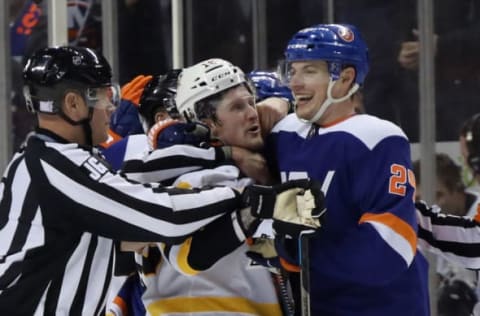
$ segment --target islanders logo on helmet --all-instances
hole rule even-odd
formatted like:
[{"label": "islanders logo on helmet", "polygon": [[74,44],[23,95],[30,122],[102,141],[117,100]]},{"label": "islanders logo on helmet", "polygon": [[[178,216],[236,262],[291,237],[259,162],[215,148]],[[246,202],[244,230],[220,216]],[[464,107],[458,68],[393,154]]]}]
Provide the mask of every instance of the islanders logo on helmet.
[{"label": "islanders logo on helmet", "polygon": [[333,80],[337,80],[342,69],[346,66],[353,66],[356,71],[355,83],[362,85],[369,69],[368,53],[368,49],[359,31],[353,25],[335,24],[319,24],[299,31],[291,38],[285,51],[285,60],[287,64],[295,61],[318,60],[322,60],[328,63],[330,74]]},{"label": "islanders logo on helmet", "polygon": [[346,42],[353,42],[354,38],[355,40],[355,36],[354,34],[350,28],[344,26],[340,26],[338,30],[338,35]]}]

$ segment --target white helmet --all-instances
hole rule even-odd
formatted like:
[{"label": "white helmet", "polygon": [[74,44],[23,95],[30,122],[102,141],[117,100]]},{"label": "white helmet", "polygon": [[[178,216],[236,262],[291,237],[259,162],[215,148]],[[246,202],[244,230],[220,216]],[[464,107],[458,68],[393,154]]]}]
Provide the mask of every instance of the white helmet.
[{"label": "white helmet", "polygon": [[245,73],[238,67],[225,60],[217,58],[213,58],[198,63],[183,70],[179,77],[176,98],[176,103],[178,111],[188,120],[197,120],[197,114],[194,107],[197,102],[227,89],[246,82]]}]

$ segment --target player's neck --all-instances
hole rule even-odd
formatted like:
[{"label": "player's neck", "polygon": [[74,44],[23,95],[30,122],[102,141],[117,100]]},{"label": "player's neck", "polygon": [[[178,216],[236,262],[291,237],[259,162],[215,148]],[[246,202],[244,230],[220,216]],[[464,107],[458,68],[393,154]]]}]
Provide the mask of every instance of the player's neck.
[{"label": "player's neck", "polygon": [[59,136],[72,143],[85,144],[85,139],[84,132],[81,125],[72,125],[64,120],[57,116],[43,115],[38,115],[38,127],[49,130]]},{"label": "player's neck", "polygon": [[338,123],[356,114],[354,106],[351,102],[341,102],[343,103],[333,104],[325,111],[325,113],[315,124],[319,125],[324,127],[333,125]]}]

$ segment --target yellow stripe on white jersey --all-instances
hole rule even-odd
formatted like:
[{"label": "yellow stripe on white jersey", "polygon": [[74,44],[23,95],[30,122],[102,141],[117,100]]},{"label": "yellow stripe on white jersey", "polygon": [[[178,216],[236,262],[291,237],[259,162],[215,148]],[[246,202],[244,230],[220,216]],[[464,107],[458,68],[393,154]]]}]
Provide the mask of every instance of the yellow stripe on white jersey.
[{"label": "yellow stripe on white jersey", "polygon": [[187,298],[184,297],[180,298],[170,298],[159,301],[149,305],[147,308],[150,315],[160,316],[169,315],[178,315],[182,313],[195,313],[196,316],[203,316],[212,315],[212,313],[219,313],[231,315],[239,315],[237,314],[248,315],[281,316],[282,314],[278,304],[260,303],[251,301],[241,297],[191,297]]}]

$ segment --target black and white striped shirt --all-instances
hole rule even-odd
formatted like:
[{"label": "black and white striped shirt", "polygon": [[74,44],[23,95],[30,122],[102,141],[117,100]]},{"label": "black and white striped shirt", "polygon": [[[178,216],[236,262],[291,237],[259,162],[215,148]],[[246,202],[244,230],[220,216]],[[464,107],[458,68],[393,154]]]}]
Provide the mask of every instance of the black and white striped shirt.
[{"label": "black and white striped shirt", "polygon": [[465,268],[470,269],[480,270],[480,223],[474,218],[449,215],[440,213],[439,207],[428,207],[423,201],[416,204],[418,223],[418,236],[421,247],[434,251],[439,254],[450,262],[455,263]]},{"label": "black and white striped shirt", "polygon": [[113,239],[135,241],[159,241],[167,243],[181,242],[190,234],[239,206],[241,202],[234,190],[227,188],[217,188],[200,191],[169,189],[153,184],[144,185],[130,182],[122,176],[112,173],[102,159],[86,148],[66,142],[54,134],[42,130],[28,140],[28,144],[24,150],[15,154],[3,176],[0,189],[0,313],[7,315],[99,315],[103,309],[112,271]]},{"label": "black and white striped shirt", "polygon": [[[125,159],[122,166],[122,172],[130,179],[136,180],[140,182],[159,182],[165,185],[171,185],[178,176],[190,172],[203,169],[210,169],[226,163],[227,158],[222,148],[220,147],[199,148],[192,145],[177,144],[172,146],[152,151],[146,155],[135,155],[129,152],[130,146],[126,145]],[[128,143],[140,143],[142,146],[142,139],[147,137],[144,135],[130,135]],[[134,144],[133,150],[137,149]]]}]

